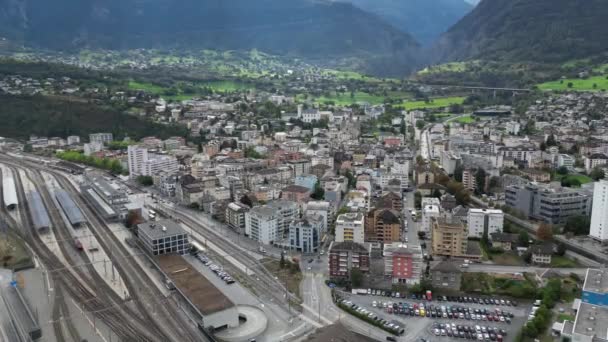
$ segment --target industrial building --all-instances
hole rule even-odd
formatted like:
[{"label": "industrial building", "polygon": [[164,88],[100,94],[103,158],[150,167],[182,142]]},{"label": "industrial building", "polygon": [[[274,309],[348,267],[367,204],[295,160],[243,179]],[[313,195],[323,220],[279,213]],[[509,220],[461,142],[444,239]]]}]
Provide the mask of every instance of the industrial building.
[{"label": "industrial building", "polygon": [[144,223],[137,225],[137,234],[147,252],[152,255],[177,254],[183,255],[189,253],[190,249],[190,245],[188,235],[182,227],[175,222],[170,220],[158,220]]},{"label": "industrial building", "polygon": [[73,227],[76,228],[80,227],[83,224],[87,222],[81,210],[76,204],[68,193],[65,190],[59,189],[55,191],[55,196],[60,206]]},{"label": "industrial building", "polygon": [[47,231],[51,228],[51,224],[47,209],[45,208],[44,204],[40,195],[37,191],[31,191],[27,196],[30,213],[32,219],[33,225],[35,229],[42,232]]},{"label": "industrial building", "polygon": [[207,329],[211,328],[214,330],[226,328],[233,328],[239,326],[239,316],[237,308],[233,302],[228,298],[204,276],[193,268],[182,256],[176,255],[164,255],[157,258],[161,270],[168,280],[172,282],[176,289],[182,296],[200,316],[203,328]]},{"label": "industrial building", "polygon": [[98,195],[102,197],[104,201],[111,205],[116,205],[125,203],[129,202],[127,194],[123,191],[121,189],[119,185],[111,183],[107,180],[103,176],[92,173],[87,173],[86,178],[90,185]]},{"label": "industrial building", "polygon": [[3,173],[2,181],[3,197],[5,207],[9,210],[12,210],[16,208],[18,204],[18,202],[14,180],[9,174]]},{"label": "industrial building", "polygon": [[89,186],[83,185],[81,188],[81,192],[88,201],[90,203],[94,206],[96,210],[106,221],[117,221],[119,218],[119,214],[108,204],[103,200],[93,188]]}]

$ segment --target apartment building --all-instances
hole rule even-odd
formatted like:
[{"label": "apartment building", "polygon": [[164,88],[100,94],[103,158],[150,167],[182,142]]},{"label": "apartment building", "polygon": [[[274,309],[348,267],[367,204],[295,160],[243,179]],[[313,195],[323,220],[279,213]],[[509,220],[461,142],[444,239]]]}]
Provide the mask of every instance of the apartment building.
[{"label": "apartment building", "polygon": [[357,243],[350,241],[345,242],[332,242],[329,249],[329,270],[330,278],[348,279],[350,275],[351,270],[355,268],[365,272],[369,271],[370,263],[371,246]]},{"label": "apartment building", "polygon": [[255,207],[245,214],[245,234],[254,240],[266,244],[272,244],[276,241],[282,240],[288,237],[289,229],[292,222],[298,218],[299,214],[299,210],[297,204],[293,202],[281,200],[276,200],[262,206]]},{"label": "apartment building", "polygon": [[368,212],[365,222],[365,241],[381,242],[386,243],[398,242],[401,239],[402,223],[400,216],[400,212],[390,209],[375,209]]},{"label": "apartment building", "polygon": [[357,243],[364,243],[364,218],[363,214],[359,213],[346,213],[338,216],[335,227],[335,242],[347,242],[351,241]]},{"label": "apartment building", "polygon": [[406,284],[411,285],[419,283],[423,266],[423,258],[421,246],[412,246],[398,242],[384,244],[383,254],[385,269],[385,276],[392,278],[392,284]]},{"label": "apartment building", "polygon": [[498,233],[502,233],[504,221],[504,214],[502,210],[490,209],[484,209],[470,208],[467,217],[468,233],[468,237],[480,238],[485,237],[489,238],[491,234]]},{"label": "apartment building", "polygon": [[225,221],[228,226],[236,231],[240,233],[244,233],[246,226],[246,219],[245,217],[250,208],[242,203],[236,202],[232,202],[226,207],[225,214]]},{"label": "apartment building", "polygon": [[179,166],[177,159],[172,156],[160,155],[149,153],[147,148],[143,148],[136,145],[128,146],[128,162],[130,177],[134,178],[138,176],[151,176],[162,171],[170,174],[178,172]]},{"label": "apartment building", "polygon": [[467,253],[467,239],[468,233],[466,227],[460,219],[452,217],[438,217],[432,218],[431,241],[431,253],[438,256],[459,257],[464,257]]},{"label": "apartment building", "polygon": [[608,241],[608,180],[601,180],[594,184],[593,201],[593,205],[591,217],[590,237],[603,243],[604,242]]},{"label": "apartment building", "polygon": [[97,143],[104,144],[109,143],[113,141],[113,134],[111,133],[96,133],[92,134],[89,134],[89,142],[92,143]]},{"label": "apartment building", "polygon": [[306,254],[317,253],[320,244],[322,225],[322,217],[305,217],[305,218],[292,222],[289,228],[289,242],[290,248]]}]

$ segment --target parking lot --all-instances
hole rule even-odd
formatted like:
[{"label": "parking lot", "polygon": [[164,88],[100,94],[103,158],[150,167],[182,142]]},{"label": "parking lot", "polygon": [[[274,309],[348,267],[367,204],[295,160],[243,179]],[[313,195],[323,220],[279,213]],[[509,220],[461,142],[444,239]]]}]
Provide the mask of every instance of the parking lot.
[{"label": "parking lot", "polygon": [[449,298],[453,301],[436,300],[430,301],[423,299],[401,298],[373,295],[357,295],[344,293],[343,297],[355,304],[385,319],[405,327],[405,341],[416,341],[422,339],[429,341],[445,341],[461,339],[468,340],[499,341],[498,334],[502,336],[502,341],[513,341],[515,337],[525,322],[531,309],[531,304],[524,305],[520,303],[516,306],[506,304],[506,299],[501,302],[497,297],[492,304],[489,298],[480,299],[471,298],[469,302],[464,301],[459,302],[459,298]]}]

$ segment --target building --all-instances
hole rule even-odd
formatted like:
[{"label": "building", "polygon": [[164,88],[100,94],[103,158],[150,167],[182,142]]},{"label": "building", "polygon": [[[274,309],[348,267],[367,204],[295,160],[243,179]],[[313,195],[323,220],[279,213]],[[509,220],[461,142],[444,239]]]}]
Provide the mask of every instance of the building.
[{"label": "building", "polygon": [[423,205],[421,212],[421,224],[418,226],[419,232],[430,233],[432,226],[432,219],[439,217],[440,213],[440,207],[436,205]]},{"label": "building", "polygon": [[328,227],[329,218],[331,214],[330,211],[330,203],[325,201],[309,201],[306,205],[306,207],[304,212],[304,216],[315,217],[321,217],[322,225],[322,231],[323,233],[327,231]]},{"label": "building", "polygon": [[530,183],[522,185],[515,184],[505,187],[505,204],[518,210],[526,216],[532,218],[554,224],[561,224],[566,222],[569,217],[576,216],[589,216],[591,209],[591,202],[592,198],[591,194],[583,189],[578,189],[547,185],[543,185]]},{"label": "building", "polygon": [[67,144],[70,145],[75,145],[80,144],[80,136],[76,136],[72,135],[74,136],[68,136],[67,139]]},{"label": "building", "polygon": [[467,255],[467,238],[468,234],[467,229],[460,219],[449,217],[438,217],[431,220],[432,227],[431,232],[431,253],[438,256],[463,257]]},{"label": "building", "polygon": [[231,228],[240,233],[244,233],[246,226],[246,221],[245,217],[247,212],[249,211],[249,207],[239,202],[232,202],[226,207],[225,214],[225,223]]},{"label": "building", "polygon": [[594,154],[592,155],[584,158],[585,168],[585,172],[590,173],[595,167],[602,166],[608,164],[608,157],[604,154]]},{"label": "building", "polygon": [[536,182],[550,182],[551,180],[551,175],[549,172],[537,169],[533,169],[527,168],[529,169],[524,169],[520,171],[521,175],[531,181]]},{"label": "building", "polygon": [[510,251],[516,247],[519,240],[519,234],[499,233],[494,233],[490,234],[490,238],[491,244],[493,248],[499,248],[505,251]]},{"label": "building", "polygon": [[52,225],[48,213],[41,196],[38,191],[30,191],[27,195],[27,205],[28,205],[33,227],[39,232],[48,232]]},{"label": "building", "polygon": [[422,251],[420,246],[411,246],[398,242],[392,243],[384,244],[384,248],[383,253],[385,269],[385,276],[392,278],[392,284],[405,284],[412,285],[420,282],[420,279],[423,265]]},{"label": "building", "polygon": [[293,174],[293,178],[300,176],[308,174],[310,174],[311,162],[312,161],[304,159],[300,159],[298,160],[291,160],[287,161],[287,165],[291,167]]},{"label": "building", "polygon": [[569,170],[570,170],[574,169],[575,159],[575,158],[569,155],[565,154],[559,154],[557,158],[557,167],[565,167]]},{"label": "building", "polygon": [[128,203],[129,199],[126,192],[117,184],[106,179],[106,177],[93,173],[87,173],[85,178],[91,186],[94,191],[110,205],[118,205]]},{"label": "building", "polygon": [[169,220],[161,220],[142,223],[137,226],[137,235],[147,253],[154,255],[175,254],[184,255],[190,253],[190,245],[188,235],[184,229],[180,225],[173,221]]},{"label": "building", "polygon": [[321,238],[320,238],[322,227],[322,217],[305,217],[305,218],[292,222],[289,228],[289,242],[290,248],[301,252],[305,254],[317,253],[319,247]]},{"label": "building", "polygon": [[54,193],[56,199],[69,221],[71,225],[75,228],[79,228],[83,224],[87,222],[79,207],[75,203],[72,198],[65,190],[61,189],[57,189]]},{"label": "building", "polygon": [[476,180],[475,173],[470,169],[464,169],[462,175],[462,183],[466,190],[467,189],[473,191],[476,189],[477,183],[476,185]]},{"label": "building", "polygon": [[581,297],[581,301],[575,300],[578,305],[576,308],[576,316],[574,322],[570,321],[564,321],[561,332],[562,338],[567,338],[574,342],[589,342],[608,341],[608,331],[605,324],[608,320],[608,269],[587,269]]},{"label": "building", "polygon": [[341,202],[342,195],[341,188],[339,183],[335,181],[329,181],[325,183],[324,188],[324,199],[329,202],[336,206]]},{"label": "building", "polygon": [[531,259],[532,263],[536,264],[540,264],[547,265],[551,264],[551,260],[553,252],[553,245],[549,243],[538,245],[534,245],[529,248],[529,252],[531,253]]},{"label": "building", "polygon": [[400,216],[400,212],[390,209],[376,209],[368,212],[365,222],[365,241],[389,243],[401,241],[402,224]]},{"label": "building", "polygon": [[130,176],[131,178],[135,178],[138,176],[152,176],[162,171],[170,174],[179,172],[179,165],[177,160],[174,156],[159,155],[148,152],[148,149],[135,145],[128,146],[128,164]]},{"label": "building", "polygon": [[504,214],[502,210],[494,209],[484,209],[470,208],[467,217],[468,233],[468,237],[474,237],[479,238],[488,237],[492,234],[497,233],[502,233],[504,221]]},{"label": "building", "polygon": [[401,197],[393,192],[388,192],[383,195],[376,201],[375,206],[377,208],[383,208],[395,210],[399,212],[403,209],[403,201]]},{"label": "building", "polygon": [[277,233],[278,231],[277,226],[278,220],[276,211],[266,206],[262,206],[258,207],[255,207],[245,214],[246,222],[246,227],[245,234],[252,239],[263,244],[271,244],[277,240]]},{"label": "building", "polygon": [[453,291],[457,292],[460,290],[461,286],[462,271],[460,269],[460,264],[455,262],[443,261],[431,268],[430,273],[431,282],[434,289],[439,289]]},{"label": "building", "polygon": [[206,277],[200,273],[188,262],[181,255],[172,255],[170,254],[157,257],[158,267],[165,276],[175,287],[175,289],[191,307],[193,312],[198,314],[197,321],[199,322],[199,326],[206,330],[215,330],[227,328],[235,328],[239,326],[239,313],[236,305]]},{"label": "building", "polygon": [[298,218],[299,214],[298,205],[294,202],[282,200],[276,200],[265,205],[252,208],[245,216],[246,221],[245,226],[245,234],[254,240],[266,244],[272,244],[276,241],[282,240],[288,237],[289,229],[292,222]]},{"label": "building", "polygon": [[360,271],[365,272],[369,271],[370,263],[371,246],[368,246],[350,241],[346,242],[332,242],[329,248],[329,270],[330,278],[335,278],[348,279],[353,268],[359,269]]},{"label": "building", "polygon": [[311,192],[307,187],[296,185],[289,185],[281,190],[281,198],[285,200],[297,202],[299,203],[309,198],[310,198]]},{"label": "building", "polygon": [[83,146],[83,152],[85,156],[89,156],[97,152],[99,152],[103,150],[104,146],[102,143],[98,142],[93,142],[89,143],[85,143]]},{"label": "building", "polygon": [[608,180],[601,180],[594,184],[593,200],[590,231],[590,237],[603,243],[608,241]]},{"label": "building", "polygon": [[346,213],[338,216],[335,226],[335,242],[346,242],[351,241],[357,243],[364,243],[364,218],[363,214],[359,213]]},{"label": "building", "polygon": [[113,141],[113,134],[111,133],[95,133],[93,134],[89,134],[89,142],[92,143],[98,142],[96,143],[104,144],[109,143]]}]

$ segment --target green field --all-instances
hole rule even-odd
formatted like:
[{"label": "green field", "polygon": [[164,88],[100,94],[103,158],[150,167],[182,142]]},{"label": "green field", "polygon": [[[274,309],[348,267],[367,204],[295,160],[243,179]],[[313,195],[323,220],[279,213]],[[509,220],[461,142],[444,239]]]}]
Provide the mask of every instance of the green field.
[{"label": "green field", "polygon": [[580,267],[579,263],[575,260],[562,256],[553,255],[551,258],[551,267],[565,268],[569,268]]},{"label": "green field", "polygon": [[[586,79],[566,79],[554,81],[538,84],[538,88],[542,90],[563,90],[586,91],[591,91],[608,90],[608,74],[603,76],[598,76],[590,77]],[[568,83],[572,83],[572,87],[568,87]]]},{"label": "green field", "polygon": [[422,75],[429,74],[445,72],[462,72],[466,71],[467,67],[467,63],[463,62],[452,62],[428,67],[418,72],[418,75]]},{"label": "green field", "polygon": [[577,180],[582,184],[593,182],[593,179],[585,175],[579,174],[569,174],[571,175],[560,176],[562,175],[557,175],[556,180],[560,181],[565,178],[565,179],[570,180],[576,179]]},{"label": "green field", "polygon": [[438,98],[432,99],[428,102],[424,101],[410,101],[395,105],[395,107],[400,108],[407,110],[422,109],[427,109],[447,107],[453,104],[463,104],[465,97],[446,97],[444,98]]},{"label": "green field", "polygon": [[199,90],[194,92],[196,93],[185,94],[182,88],[187,85],[183,83],[177,83],[175,87],[178,91],[178,94],[174,95],[167,95],[166,92],[170,89],[165,87],[147,82],[129,81],[128,88],[132,90],[142,90],[148,93],[161,96],[164,98],[178,101],[190,99],[203,93],[203,88],[207,88],[211,89],[215,92],[232,92],[250,89],[254,87],[247,84],[231,81],[214,81],[195,83],[194,88]]},{"label": "green field", "polygon": [[[336,105],[343,106],[360,103],[366,102],[374,105],[383,104],[385,97],[379,95],[375,95],[363,92],[355,92],[352,97],[350,93],[347,92],[343,94],[334,92],[333,91],[331,96],[322,96],[314,98],[314,102],[322,104],[325,103],[332,102]],[[305,95],[300,95],[296,98],[299,100],[306,100]]]}]

